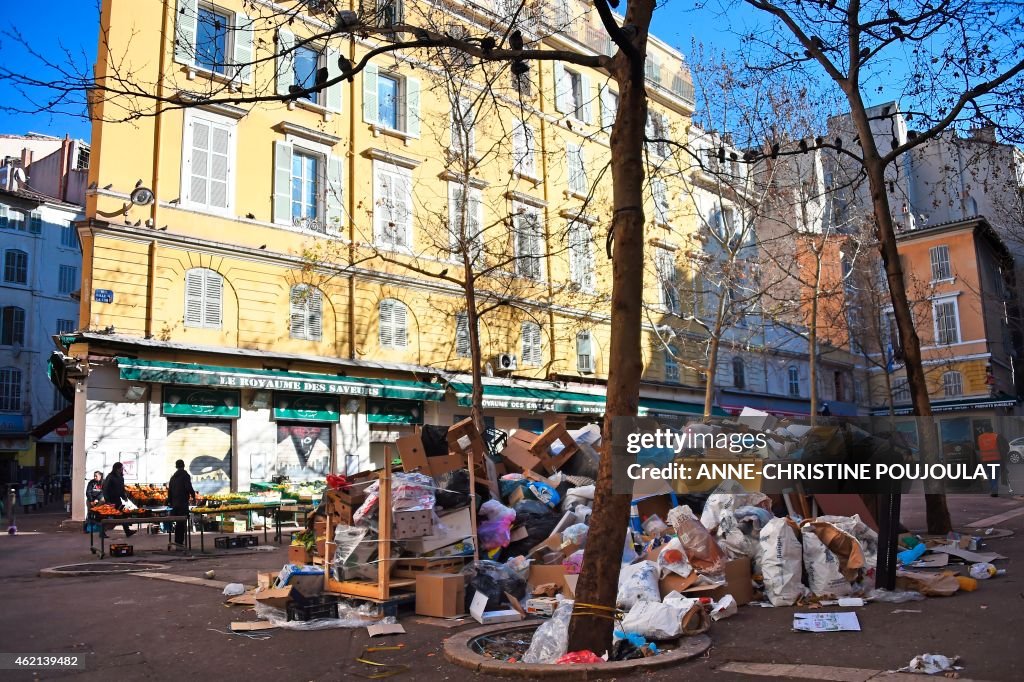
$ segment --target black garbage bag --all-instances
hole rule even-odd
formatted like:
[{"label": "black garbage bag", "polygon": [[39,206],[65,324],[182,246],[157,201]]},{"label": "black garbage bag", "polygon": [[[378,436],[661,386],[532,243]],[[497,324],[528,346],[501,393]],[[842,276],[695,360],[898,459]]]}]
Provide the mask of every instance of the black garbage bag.
[{"label": "black garbage bag", "polygon": [[437,479],[438,488],[435,492],[436,504],[445,509],[453,509],[468,505],[470,501],[469,488],[469,474],[467,469],[461,469],[443,474]]},{"label": "black garbage bag", "polygon": [[521,525],[525,527],[527,534],[526,538],[511,543],[504,551],[505,556],[512,557],[526,554],[537,545],[547,539],[561,518],[561,513],[553,510],[543,503],[536,500],[522,500],[513,507],[516,512],[515,526]]},{"label": "black garbage bag", "polygon": [[421,438],[424,448],[424,452],[427,457],[438,456],[443,456],[448,454],[447,434],[449,427],[436,425],[423,425],[421,432]]},{"label": "black garbage bag", "polygon": [[467,565],[461,573],[469,577],[466,592],[466,602],[465,606],[467,611],[477,591],[487,595],[488,599],[486,610],[499,610],[505,601],[504,593],[508,593],[517,599],[524,599],[526,595],[526,581],[519,576],[505,565],[494,561],[483,560]]}]

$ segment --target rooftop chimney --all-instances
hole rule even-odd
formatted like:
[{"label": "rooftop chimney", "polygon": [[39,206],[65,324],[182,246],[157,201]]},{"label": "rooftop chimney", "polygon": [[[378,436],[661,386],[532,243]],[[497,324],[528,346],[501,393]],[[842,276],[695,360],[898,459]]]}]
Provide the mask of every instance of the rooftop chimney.
[{"label": "rooftop chimney", "polygon": [[993,143],[997,142],[995,126],[983,126],[985,127],[975,128],[970,131],[971,139],[978,141]]}]

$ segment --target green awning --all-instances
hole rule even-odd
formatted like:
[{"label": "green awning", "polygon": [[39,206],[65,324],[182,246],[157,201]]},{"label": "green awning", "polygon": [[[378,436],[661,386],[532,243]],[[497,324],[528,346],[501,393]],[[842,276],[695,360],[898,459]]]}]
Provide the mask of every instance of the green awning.
[{"label": "green awning", "polygon": [[[539,389],[514,386],[484,385],[483,409],[505,409],[549,412],[595,414],[603,414],[605,410],[605,397],[601,395],[586,394],[567,391]],[[451,386],[455,392],[459,405],[465,407],[471,406],[472,385],[467,383],[451,382]]]},{"label": "green awning", "polygon": [[314,394],[325,394],[345,396],[365,396],[381,398],[442,401],[446,390],[443,386],[420,382],[358,377],[342,377],[333,375],[260,369],[237,368],[212,365],[166,362],[124,358],[117,358],[121,380],[131,381],[230,388],[244,388]]},{"label": "green awning", "polygon": [[340,414],[339,399],[329,395],[315,394],[275,393],[273,401],[273,415],[276,420],[291,420],[334,423],[340,421]]},{"label": "green awning", "polygon": [[368,423],[377,424],[422,425],[424,421],[424,407],[422,401],[366,399],[366,418]]},{"label": "green awning", "polygon": [[[496,385],[484,385],[483,408],[557,412],[562,413],[605,414],[605,395],[599,395],[558,390]],[[703,404],[641,398],[639,415],[661,414],[699,415],[703,413]],[[471,384],[454,382],[450,384],[455,392],[460,406],[467,407],[471,405]],[[713,410],[713,416],[728,416],[725,412],[716,406]]]},{"label": "green awning", "polygon": [[[640,397],[639,411],[641,416],[658,414],[681,415],[703,415],[704,404],[673,401]],[[713,406],[711,416],[722,417],[730,415],[718,406]]]},{"label": "green awning", "polygon": [[163,392],[163,415],[168,416],[181,416],[211,418],[237,418],[241,416],[240,393],[236,390],[224,390],[196,389],[177,387],[166,387]]}]

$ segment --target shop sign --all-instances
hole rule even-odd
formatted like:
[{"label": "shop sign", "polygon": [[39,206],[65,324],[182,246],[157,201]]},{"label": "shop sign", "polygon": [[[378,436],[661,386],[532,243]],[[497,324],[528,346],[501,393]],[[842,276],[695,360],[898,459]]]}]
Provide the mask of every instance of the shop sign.
[{"label": "shop sign", "polygon": [[330,396],[277,393],[274,397],[274,418],[278,420],[286,420],[316,422],[340,422],[339,400]]},{"label": "shop sign", "polygon": [[373,424],[389,424],[422,425],[424,421],[424,406],[422,401],[392,400],[366,399],[366,414],[367,422]]},{"label": "shop sign", "polygon": [[200,389],[172,386],[165,386],[163,390],[163,415],[168,416],[179,416],[215,418],[240,418],[240,395],[238,391],[231,391]]}]

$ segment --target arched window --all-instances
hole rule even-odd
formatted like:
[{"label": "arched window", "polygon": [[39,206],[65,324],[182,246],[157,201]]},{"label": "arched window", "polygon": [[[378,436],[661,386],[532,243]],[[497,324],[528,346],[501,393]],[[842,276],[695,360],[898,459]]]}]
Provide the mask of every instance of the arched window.
[{"label": "arched window", "polygon": [[522,361],[524,365],[529,365],[536,366],[541,364],[542,357],[541,348],[541,332],[540,327],[537,323],[531,322],[524,322],[521,326],[522,348]]},{"label": "arched window", "polygon": [[290,338],[318,341],[322,339],[322,294],[318,289],[302,284],[292,286],[290,296]]},{"label": "arched window", "polygon": [[7,306],[2,309],[2,315],[0,315],[0,345],[23,345],[25,341],[25,312],[22,308],[14,306]]},{"label": "arched window", "polygon": [[212,328],[221,328],[222,324],[223,294],[223,279],[220,274],[213,270],[205,268],[195,268],[187,271],[186,275],[185,308],[185,325],[189,327]]},{"label": "arched window", "polygon": [[740,389],[745,389],[745,368],[743,359],[739,357],[734,357],[732,360],[733,386]]},{"label": "arched window", "polygon": [[949,397],[956,397],[963,395],[963,385],[962,374],[958,371],[947,371],[942,376],[942,381],[944,396]]},{"label": "arched window", "polygon": [[22,408],[21,398],[22,392],[22,370],[12,367],[0,368],[0,412],[20,412]]},{"label": "arched window", "polygon": [[580,373],[594,373],[596,364],[593,351],[592,336],[590,330],[585,330],[578,333],[576,339],[577,361],[577,368]]},{"label": "arched window", "polygon": [[407,329],[407,307],[401,302],[394,299],[382,299],[379,305],[379,343],[382,348],[397,349],[403,349],[407,347],[408,336]]}]

